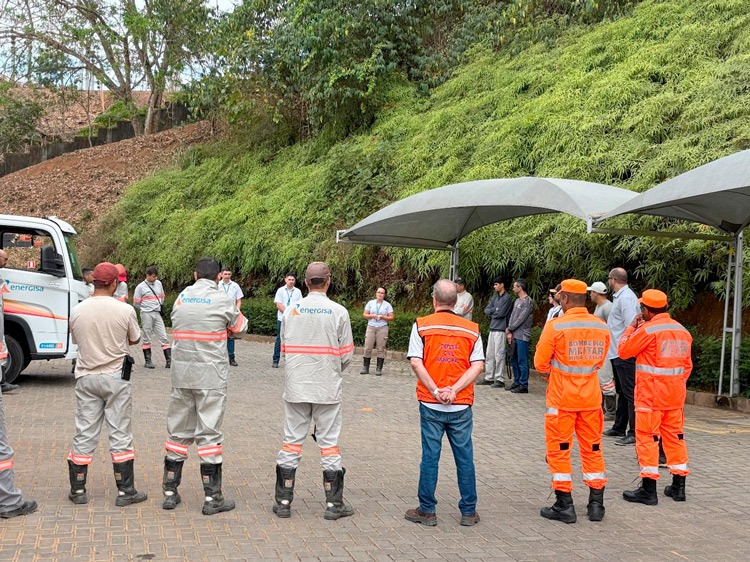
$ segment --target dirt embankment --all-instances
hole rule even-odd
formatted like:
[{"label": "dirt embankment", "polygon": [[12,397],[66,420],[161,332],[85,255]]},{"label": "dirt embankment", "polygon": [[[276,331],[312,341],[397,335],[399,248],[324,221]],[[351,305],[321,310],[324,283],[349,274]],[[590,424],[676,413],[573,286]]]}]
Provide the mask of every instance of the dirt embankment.
[{"label": "dirt embankment", "polygon": [[144,136],[70,153],[41,163],[0,178],[0,191],[2,198],[0,213],[47,217],[54,215],[74,225],[81,235],[79,245],[84,252],[88,245],[87,235],[95,230],[99,220],[124,193],[128,186],[159,169],[172,166],[181,153],[192,145],[208,141],[210,137],[210,125],[204,121],[162,132],[154,135]]}]

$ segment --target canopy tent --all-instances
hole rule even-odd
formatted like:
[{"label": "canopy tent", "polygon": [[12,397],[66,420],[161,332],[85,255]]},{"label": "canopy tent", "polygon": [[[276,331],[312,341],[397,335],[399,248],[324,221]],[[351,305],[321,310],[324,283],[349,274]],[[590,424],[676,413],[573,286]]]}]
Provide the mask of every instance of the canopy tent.
[{"label": "canopy tent", "polygon": [[[730,235],[733,246],[728,259],[726,291],[718,394],[722,395],[726,341],[727,334],[732,334],[729,395],[739,394],[739,362],[740,358],[743,272],[742,262],[743,246],[743,231],[750,223],[750,150],[745,150],[713,161],[668,180],[644,192],[611,210],[606,214],[593,220],[592,224],[599,223],[609,218],[629,213],[654,215],[679,219],[711,226]],[[645,234],[638,232],[616,231],[591,227],[592,232],[627,234]],[[729,304],[731,298],[733,302],[731,327],[729,320]],[[699,236],[704,238],[723,239],[718,236]]]},{"label": "canopy tent", "polygon": [[443,250],[451,250],[450,277],[456,279],[458,266],[458,244],[461,238],[482,227],[505,220],[532,215],[561,212],[580,218],[590,224],[591,220],[637,196],[634,192],[606,185],[568,179],[522,177],[523,178],[482,180],[448,185],[410,196],[374,213],[347,230],[337,232],[337,242]]}]

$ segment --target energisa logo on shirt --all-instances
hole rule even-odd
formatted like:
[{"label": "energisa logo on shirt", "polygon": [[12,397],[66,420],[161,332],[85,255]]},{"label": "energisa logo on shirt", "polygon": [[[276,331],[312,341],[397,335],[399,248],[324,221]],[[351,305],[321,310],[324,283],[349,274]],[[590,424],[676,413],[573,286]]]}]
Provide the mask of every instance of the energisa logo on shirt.
[{"label": "energisa logo on shirt", "polygon": [[316,315],[321,314],[332,315],[334,310],[327,308],[321,308],[301,307],[299,303],[296,303],[293,311],[293,315],[298,316],[302,314]]},{"label": "energisa logo on shirt", "polygon": [[186,297],[181,293],[174,305],[191,304],[210,305],[212,301],[210,298],[194,297]]}]

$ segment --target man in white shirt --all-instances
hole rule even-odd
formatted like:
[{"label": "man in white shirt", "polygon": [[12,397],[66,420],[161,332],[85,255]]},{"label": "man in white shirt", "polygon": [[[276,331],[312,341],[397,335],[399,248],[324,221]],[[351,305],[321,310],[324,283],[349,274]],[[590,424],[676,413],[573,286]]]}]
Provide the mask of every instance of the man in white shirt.
[{"label": "man in white shirt", "polygon": [[457,292],[457,300],[453,312],[463,318],[468,320],[472,320],[473,307],[474,303],[473,296],[466,291],[464,279],[458,278],[455,281]]},{"label": "man in white shirt", "polygon": [[[597,372],[603,397],[604,421],[612,421],[615,419],[616,401],[616,388],[614,380],[614,374],[611,362],[609,360],[604,362],[601,369]],[[613,305],[607,296],[607,288],[604,283],[597,281],[587,288],[591,300],[596,306],[593,315],[607,322]]]},{"label": "man in white shirt", "polygon": [[[241,309],[241,301],[244,295],[239,285],[235,282],[231,280],[231,271],[228,267],[224,267],[221,272],[219,286],[228,296],[234,300],[238,309]],[[229,360],[229,364],[236,367],[238,364],[235,359],[235,335],[232,333],[228,333],[227,346]]]},{"label": "man in white shirt", "polygon": [[635,444],[635,413],[634,402],[635,380],[635,358],[625,360],[618,357],[617,350],[620,340],[626,329],[640,312],[640,305],[634,292],[629,288],[627,272],[622,268],[615,268],[610,271],[608,278],[609,285],[613,292],[613,304],[607,321],[612,337],[608,357],[611,361],[615,377],[616,390],[618,397],[618,402],[615,414],[615,420],[612,428],[604,432],[605,436],[621,437],[614,442],[618,445],[628,445]]},{"label": "man in white shirt", "polygon": [[296,278],[294,274],[288,273],[284,280],[285,284],[276,291],[274,302],[277,308],[277,337],[275,343],[272,367],[278,369],[281,352],[281,332],[282,322],[286,308],[293,306],[297,303],[302,300],[302,295],[301,290],[295,287]]},{"label": "man in white shirt", "polygon": [[133,297],[133,306],[140,311],[143,334],[142,350],[145,362],[144,368],[153,369],[156,368],[152,362],[152,340],[158,340],[165,358],[165,368],[171,368],[171,344],[167,335],[163,317],[163,305],[165,298],[164,288],[158,278],[158,271],[155,266],[151,266],[146,269],[146,278],[135,289]]}]

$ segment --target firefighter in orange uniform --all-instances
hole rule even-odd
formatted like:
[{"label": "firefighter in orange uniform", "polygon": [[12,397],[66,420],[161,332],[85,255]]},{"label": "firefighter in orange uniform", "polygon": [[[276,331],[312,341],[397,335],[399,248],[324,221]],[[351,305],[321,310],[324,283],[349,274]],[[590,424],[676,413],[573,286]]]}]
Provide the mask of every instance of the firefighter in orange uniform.
[{"label": "firefighter in orange uniform", "polygon": [[583,480],[590,490],[587,514],[590,521],[602,521],[605,512],[603,496],[607,478],[601,446],[603,429],[602,396],[597,374],[606,359],[611,337],[606,322],[588,313],[586,307],[587,283],[569,278],[561,283],[560,300],[564,314],[547,322],[537,345],[534,360],[536,370],[549,376],[546,397],[545,433],[546,439],[546,457],[552,477],[552,486],[556,495],[556,503],[541,510],[541,517],[566,523],[575,523],[577,519],[571,493],[573,488],[570,452],[574,431],[578,440],[583,470]]},{"label": "firefighter in orange uniform", "polygon": [[656,483],[660,476],[658,470],[658,444],[661,436],[670,472],[673,476],[672,485],[665,487],[665,495],[676,501],[685,501],[685,481],[688,474],[688,457],[683,431],[686,382],[692,370],[691,350],[692,340],[690,333],[667,313],[667,295],[659,290],[650,289],[644,291],[640,300],[641,312],[626,330],[618,346],[618,355],[624,359],[636,357],[635,407],[636,413],[636,450],[640,467],[641,484],[637,490],[623,492],[624,500],[655,506],[658,502]]}]

